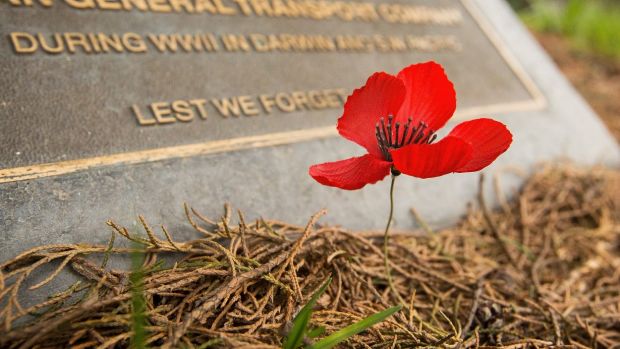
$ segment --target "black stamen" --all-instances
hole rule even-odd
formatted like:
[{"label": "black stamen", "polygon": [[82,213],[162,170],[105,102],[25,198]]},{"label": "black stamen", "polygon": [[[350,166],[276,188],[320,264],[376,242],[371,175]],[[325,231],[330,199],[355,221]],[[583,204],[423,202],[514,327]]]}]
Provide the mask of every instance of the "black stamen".
[{"label": "black stamen", "polygon": [[411,144],[414,138],[418,132],[419,130],[419,126],[417,127],[412,128],[411,134],[409,140],[408,138],[407,144]]},{"label": "black stamen", "polygon": [[383,132],[384,140],[387,141],[387,133],[388,135],[385,124],[385,119],[382,117],[380,120],[382,127]]},{"label": "black stamen", "polygon": [[421,132],[418,136],[414,141],[415,144],[419,144],[422,139],[424,136],[424,132]]},{"label": "black stamen", "polygon": [[410,124],[406,124],[404,128],[403,136],[401,142],[398,146],[401,147],[403,146],[407,136],[409,125]]},{"label": "black stamen", "polygon": [[389,146],[390,145],[392,145],[392,123],[393,117],[394,116],[390,115],[388,117],[388,123],[387,127],[388,133],[387,138]]},{"label": "black stamen", "polygon": [[377,122],[376,125],[376,134],[378,139],[380,143],[384,143],[382,141],[382,135],[381,130],[379,126],[379,122]]},{"label": "black stamen", "polygon": [[412,121],[411,117],[409,118],[408,119],[406,126],[405,124],[403,135],[401,142],[398,146],[398,147],[402,147],[404,144],[405,143],[409,128]]},{"label": "black stamen", "polygon": [[424,137],[421,143],[428,143],[428,142],[432,136],[433,135],[432,132],[430,132],[425,136],[427,137]]},{"label": "black stamen", "polygon": [[417,145],[424,136],[425,134],[424,130],[425,132],[426,127],[427,127],[425,123],[421,123],[419,129],[419,133],[415,140],[414,141],[415,145],[416,143]]},{"label": "black stamen", "polygon": [[381,132],[379,127],[379,123],[377,123],[376,126],[376,136],[378,141],[378,145],[381,152],[384,157],[387,158],[389,154],[382,137]]},{"label": "black stamen", "polygon": [[397,122],[395,125],[395,139],[393,143],[394,148],[395,147],[398,147],[399,143],[399,131],[400,123]]},{"label": "black stamen", "polygon": [[[388,115],[386,125],[386,119],[382,116],[375,125],[375,132],[379,149],[385,160],[392,161],[390,150],[399,148],[406,145],[413,144],[431,144],[437,137],[434,131],[427,126],[424,122],[419,122],[416,127],[412,127],[413,120],[410,116],[402,126],[400,122],[395,122],[393,115]],[[401,128],[403,131],[401,136]]]}]

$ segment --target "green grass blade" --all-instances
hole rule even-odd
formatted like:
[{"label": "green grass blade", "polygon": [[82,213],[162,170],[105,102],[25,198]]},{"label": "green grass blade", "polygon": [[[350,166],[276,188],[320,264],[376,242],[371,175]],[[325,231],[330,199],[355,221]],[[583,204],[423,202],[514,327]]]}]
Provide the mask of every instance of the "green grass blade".
[{"label": "green grass blade", "polygon": [[332,281],[331,276],[312,297],[309,301],[300,311],[293,321],[293,325],[284,342],[283,349],[296,349],[301,345],[307,330],[307,326],[311,316],[314,307],[319,298],[325,291],[331,282]]},{"label": "green grass blade", "polygon": [[315,338],[321,336],[326,331],[325,327],[321,326],[322,327],[317,327],[312,329],[307,332],[306,336],[309,338]]},{"label": "green grass blade", "polygon": [[351,337],[367,329],[391,316],[402,308],[400,304],[399,306],[392,307],[378,313],[369,316],[358,322],[336,332],[312,345],[307,349],[328,349],[333,347]]}]

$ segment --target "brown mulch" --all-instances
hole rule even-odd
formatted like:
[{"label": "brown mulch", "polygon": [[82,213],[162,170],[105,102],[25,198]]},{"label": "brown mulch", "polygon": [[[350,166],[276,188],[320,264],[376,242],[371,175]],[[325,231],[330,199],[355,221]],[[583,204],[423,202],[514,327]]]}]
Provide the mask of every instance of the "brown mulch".
[{"label": "brown mulch", "polygon": [[[392,236],[389,249],[394,285],[406,304],[398,314],[349,340],[342,347],[372,348],[446,347],[451,348],[488,347],[518,348],[535,347],[611,348],[620,346],[620,220],[618,209],[620,174],[606,169],[547,168],[530,178],[513,201],[508,203],[499,192],[501,208],[493,213],[486,210],[482,196],[458,226],[430,234]],[[143,237],[109,221],[113,235],[140,243],[147,252],[143,267],[143,292],[147,304],[145,332],[148,346],[197,348],[201,347],[278,348],[298,309],[330,275],[333,280],[312,318],[313,325],[325,327],[328,334],[368,315],[399,303],[386,285],[381,233],[358,233],[316,223],[322,213],[313,216],[305,227],[272,220],[250,221],[226,208],[224,216],[216,223],[187,207],[187,217],[200,237],[191,241],[175,241],[173,232],[150,226],[142,217]],[[0,348],[127,348],[132,336],[132,292],[130,271],[100,266],[109,255],[129,255],[133,249],[110,245],[70,244],[40,246],[0,265]],[[31,292],[23,286],[36,269],[56,261],[57,271],[68,270],[80,276],[82,280],[40,304],[26,308],[19,303]],[[41,287],[55,276],[55,272],[33,288]]]},{"label": "brown mulch", "polygon": [[568,40],[560,35],[549,33],[534,33],[541,44],[552,57],[564,74],[600,116],[619,142],[620,139],[620,61],[609,58],[599,57],[573,48]]}]

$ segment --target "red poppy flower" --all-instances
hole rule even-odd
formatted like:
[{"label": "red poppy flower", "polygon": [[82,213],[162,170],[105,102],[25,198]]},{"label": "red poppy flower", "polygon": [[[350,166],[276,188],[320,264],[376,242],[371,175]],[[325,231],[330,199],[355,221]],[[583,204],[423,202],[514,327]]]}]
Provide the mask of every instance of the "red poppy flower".
[{"label": "red poppy flower", "polygon": [[321,184],[349,190],[359,189],[368,184],[376,183],[391,172],[396,175],[402,173],[420,178],[432,178],[455,172],[471,172],[480,170],[492,163],[498,156],[507,150],[512,141],[512,136],[504,124],[488,118],[482,118],[464,122],[458,125],[442,140],[435,142],[437,132],[452,116],[456,107],[456,96],[454,88],[441,66],[434,62],[410,65],[394,76],[381,72],[373,74],[362,88],[355,90],[348,98],[344,106],[344,112],[336,124],[340,135],[364,147],[369,153],[363,156],[311,166],[308,173]]}]

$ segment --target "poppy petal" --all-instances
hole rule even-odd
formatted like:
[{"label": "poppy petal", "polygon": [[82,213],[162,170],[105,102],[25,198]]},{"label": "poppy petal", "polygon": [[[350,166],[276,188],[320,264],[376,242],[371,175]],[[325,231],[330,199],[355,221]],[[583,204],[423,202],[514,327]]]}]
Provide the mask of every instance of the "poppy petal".
[{"label": "poppy petal", "polygon": [[404,82],[406,89],[406,95],[398,114],[397,120],[402,123],[406,123],[410,116],[413,120],[415,126],[420,122],[424,122],[431,130],[436,131],[442,127],[451,118],[456,108],[456,93],[453,85],[446,75],[442,66],[434,62],[423,63],[411,65],[400,71],[397,77]]},{"label": "poppy petal", "polygon": [[482,118],[464,122],[458,125],[452,130],[448,136],[461,139],[469,143],[472,147],[472,157],[469,162],[456,172],[471,172],[481,170],[493,162],[496,158],[507,150],[512,142],[512,135],[505,125],[500,122],[486,118]]},{"label": "poppy petal", "polygon": [[359,157],[355,157],[344,160],[310,166],[309,173],[315,180],[324,185],[336,187],[343,189],[350,190],[360,189],[367,184],[372,184],[382,179],[390,173],[391,163],[377,158],[369,154]]},{"label": "poppy petal", "polygon": [[450,173],[455,172],[470,161],[472,154],[472,146],[468,143],[456,137],[447,137],[434,144],[414,144],[400,148],[391,151],[392,158],[396,169],[405,174],[420,178],[429,178],[441,176]]},{"label": "poppy petal", "polygon": [[344,106],[344,113],[338,120],[337,129],[342,136],[366,148],[369,153],[379,157],[381,156],[376,137],[375,128],[376,123],[383,117],[387,118],[389,114],[396,115],[405,96],[405,88],[401,80],[391,75],[381,72],[372,75],[363,87],[355,90],[348,98]]}]

